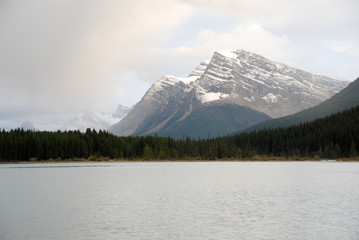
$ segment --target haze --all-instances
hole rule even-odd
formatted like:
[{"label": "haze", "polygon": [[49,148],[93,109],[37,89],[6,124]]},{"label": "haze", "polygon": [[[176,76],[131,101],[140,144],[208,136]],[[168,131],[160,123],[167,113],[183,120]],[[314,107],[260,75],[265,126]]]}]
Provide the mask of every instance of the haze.
[{"label": "haze", "polygon": [[305,0],[301,1],[229,0],[222,1],[210,0],[159,0],[151,1],[139,0],[125,1],[105,0],[101,1],[87,0],[55,0],[51,1],[1,0],[0,8],[0,128],[10,129],[18,127],[23,121],[32,121],[37,128],[44,130],[56,130],[67,120],[78,112],[88,108],[95,108],[104,112],[113,112],[118,104],[131,105],[139,101],[147,89],[163,75],[169,74],[181,77],[187,76],[202,60],[209,59],[214,51],[225,49],[243,49],[254,52],[276,61],[317,74],[339,79],[352,81],[359,76],[359,16],[357,12],[359,8],[359,0]]}]

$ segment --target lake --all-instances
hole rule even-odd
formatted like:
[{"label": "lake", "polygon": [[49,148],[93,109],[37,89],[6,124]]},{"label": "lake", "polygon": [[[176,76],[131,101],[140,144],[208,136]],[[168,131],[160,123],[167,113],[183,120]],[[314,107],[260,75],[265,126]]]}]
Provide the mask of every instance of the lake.
[{"label": "lake", "polygon": [[102,163],[52,163],[30,164],[0,164],[0,240],[32,239],[36,240],[89,239],[255,239],[359,239],[359,162],[134,162]]}]

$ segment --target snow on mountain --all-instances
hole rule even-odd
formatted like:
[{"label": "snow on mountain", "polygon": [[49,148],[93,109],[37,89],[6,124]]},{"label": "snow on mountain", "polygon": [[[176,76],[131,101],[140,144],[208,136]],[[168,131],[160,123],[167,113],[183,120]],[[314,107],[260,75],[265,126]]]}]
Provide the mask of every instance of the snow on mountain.
[{"label": "snow on mountain", "polygon": [[220,51],[218,51],[218,53],[226,57],[236,59],[238,56],[234,51],[224,50]]},{"label": "snow on mountain", "polygon": [[202,61],[195,69],[189,76],[190,77],[197,77],[197,78],[201,76],[205,71],[210,61],[208,60],[204,60],[206,61]]},{"label": "snow on mountain", "polygon": [[208,98],[202,96],[218,96],[210,99],[213,101],[231,102],[242,106],[246,106],[269,115],[275,118],[295,113],[318,104],[322,102],[341,90],[349,84],[345,82],[311,74],[307,72],[289,67],[283,64],[271,61],[259,55],[240,50],[235,51],[221,51],[214,54],[204,73],[197,82],[197,98],[204,103],[208,103]]},{"label": "snow on mountain", "polygon": [[248,108],[265,114],[270,117],[275,118],[295,113],[318,104],[329,98],[347,86],[349,82],[345,82],[311,74],[307,72],[290,67],[283,64],[271,61],[259,55],[241,50],[215,52],[210,61],[202,61],[187,78],[179,78],[167,75],[154,83],[141,100],[127,116],[108,130],[118,135],[143,135],[155,133],[167,126],[179,123],[189,117],[197,109],[202,106],[234,105]]},{"label": "snow on mountain", "polygon": [[115,112],[113,114],[112,112],[112,117],[118,119],[122,119],[124,117],[132,110],[133,106],[126,106],[119,104],[119,105]]},{"label": "snow on mountain", "polygon": [[219,92],[206,92],[205,90],[201,89],[202,90],[198,92],[199,94],[197,96],[202,103],[204,103],[219,100],[224,99],[228,97],[228,94],[223,93]]},{"label": "snow on mountain", "polygon": [[307,122],[312,121],[319,118],[323,118],[330,115],[349,109],[355,107],[359,105],[359,78],[349,84],[348,86],[332,97],[325,101],[320,104],[292,115],[290,115],[268,121],[262,122],[249,128],[248,131],[257,130],[265,128],[272,128],[285,127],[303,122]]},{"label": "snow on mountain", "polygon": [[83,111],[79,113],[72,119],[66,123],[62,126],[61,130],[80,130],[81,132],[85,132],[87,128],[98,130],[107,130],[109,127],[118,122],[127,115],[127,113],[133,108],[127,106],[119,105],[116,111],[111,114],[103,113],[99,111],[94,109],[90,109]]}]

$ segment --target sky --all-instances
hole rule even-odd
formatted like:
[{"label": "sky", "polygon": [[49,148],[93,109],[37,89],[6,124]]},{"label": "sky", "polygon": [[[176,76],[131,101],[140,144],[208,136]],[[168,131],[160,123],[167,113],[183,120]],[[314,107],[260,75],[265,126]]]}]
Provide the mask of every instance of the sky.
[{"label": "sky", "polygon": [[166,74],[182,77],[187,76],[202,60],[209,60],[215,51],[243,49],[309,72],[342,80],[354,81],[359,75],[359,0],[353,0],[196,0],[58,0],[0,0],[0,128],[9,129],[19,127],[22,122],[30,121],[40,130],[56,130],[82,110],[95,109],[107,113],[114,112],[119,104],[130,106],[138,102],[152,84]]}]

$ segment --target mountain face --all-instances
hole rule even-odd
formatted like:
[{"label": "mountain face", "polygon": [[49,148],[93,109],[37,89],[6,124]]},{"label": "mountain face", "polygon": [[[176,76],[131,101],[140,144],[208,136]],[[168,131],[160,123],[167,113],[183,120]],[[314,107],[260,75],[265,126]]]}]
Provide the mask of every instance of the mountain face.
[{"label": "mountain face", "polygon": [[273,62],[261,56],[240,50],[232,52],[220,52],[214,54],[205,72],[198,81],[198,97],[204,102],[212,96],[220,96],[222,102],[234,103],[243,106],[247,106],[252,109],[265,113],[273,118],[276,118],[295,113],[299,111],[316,105],[327,99],[345,87],[348,83],[321,76],[314,75],[301,70],[292,68],[280,63]]},{"label": "mountain face", "polygon": [[90,109],[79,113],[72,119],[66,123],[62,126],[61,130],[80,130],[81,132],[85,132],[87,128],[98,130],[107,130],[111,126],[116,123],[120,121],[132,108],[127,106],[119,105],[116,111],[112,114],[108,114],[100,112],[94,109]]},{"label": "mountain face", "polygon": [[[111,127],[109,131],[117,135],[145,135],[157,133],[162,136],[185,135],[193,136],[194,126],[200,132],[193,137],[204,137],[221,135],[227,133],[229,125],[233,131],[242,129],[271,118],[276,118],[295,113],[318,104],[322,102],[344,88],[348,83],[321,76],[313,75],[304,71],[292,68],[280,63],[273,62],[261,56],[241,50],[229,51],[215,52],[210,61],[204,61],[186,78],[179,78],[166,75],[152,85],[141,100],[128,115],[119,122]],[[235,111],[236,115],[229,115]]]},{"label": "mountain face", "polygon": [[204,106],[200,106],[182,121],[178,121],[178,118],[174,117],[172,121],[171,120],[162,128],[156,133],[160,136],[170,136],[177,139],[187,136],[192,138],[215,137],[232,133],[247,126],[251,126],[253,124],[271,119],[268,115],[251,109],[250,108],[232,104],[223,104],[225,105]]},{"label": "mountain face", "polygon": [[301,122],[308,122],[320,118],[349,109],[355,107],[359,105],[359,78],[358,78],[347,86],[347,87],[329,99],[318,105],[295,114],[272,120],[261,123],[249,128],[248,131],[255,130],[266,128],[284,127],[300,123]]}]

